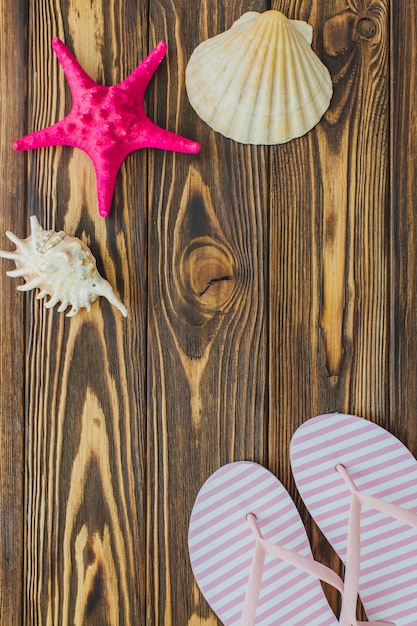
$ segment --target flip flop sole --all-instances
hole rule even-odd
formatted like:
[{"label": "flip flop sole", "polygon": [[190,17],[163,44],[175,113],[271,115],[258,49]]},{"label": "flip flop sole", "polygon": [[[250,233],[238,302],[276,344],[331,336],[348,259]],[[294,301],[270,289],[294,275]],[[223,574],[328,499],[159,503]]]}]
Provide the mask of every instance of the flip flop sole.
[{"label": "flip flop sole", "polygon": [[[226,626],[240,626],[241,619],[255,545],[255,539],[247,520],[248,513],[255,514],[264,539],[312,559],[309,542],[302,522],[294,503],[281,483],[265,468],[255,463],[243,461],[225,465],[210,476],[201,489],[194,504],[189,527],[189,551],[192,568],[199,587],[211,607]],[[266,555],[262,584],[254,625],[259,626],[306,626],[336,626],[337,621],[323,593],[320,582],[315,578],[272,556]]]},{"label": "flip flop sole", "polygon": [[[350,490],[336,469],[338,463],[344,466],[359,491],[417,513],[417,462],[406,447],[395,437],[379,426],[363,418],[342,414],[327,414],[311,418],[299,427],[293,436],[290,448],[291,465],[298,491],[313,518],[342,560],[346,563],[348,522],[351,498]],[[361,572],[359,584],[359,591],[368,619],[391,621],[398,626],[415,626],[417,622],[417,530],[378,511],[363,506],[361,514]]]}]

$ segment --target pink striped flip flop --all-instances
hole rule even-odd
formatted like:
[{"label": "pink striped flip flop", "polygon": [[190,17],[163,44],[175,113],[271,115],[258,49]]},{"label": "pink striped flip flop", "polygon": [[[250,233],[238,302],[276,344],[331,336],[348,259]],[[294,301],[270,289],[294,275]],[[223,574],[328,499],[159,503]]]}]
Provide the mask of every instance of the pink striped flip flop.
[{"label": "pink striped flip flop", "polygon": [[406,447],[384,429],[362,418],[343,414],[326,414],[310,419],[300,426],[293,436],[290,447],[291,465],[298,490],[310,513],[346,566],[344,599],[341,617],[356,604],[358,592],[369,620],[388,620],[398,626],[417,626],[417,462]]},{"label": "pink striped flip flop", "polygon": [[[331,584],[343,594],[343,583],[336,574],[313,559],[305,530],[295,505],[281,483],[265,468],[255,463],[242,461],[225,465],[210,476],[201,489],[194,504],[189,527],[189,549],[192,568],[201,591],[225,626],[336,626],[338,622],[323,593],[319,578]],[[346,621],[345,626],[358,623],[354,619]]]}]

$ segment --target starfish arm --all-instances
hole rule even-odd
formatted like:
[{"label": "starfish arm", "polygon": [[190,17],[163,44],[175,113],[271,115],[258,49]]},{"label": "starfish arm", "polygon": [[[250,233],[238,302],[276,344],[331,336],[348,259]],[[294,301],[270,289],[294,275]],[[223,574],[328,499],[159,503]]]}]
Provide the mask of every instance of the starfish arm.
[{"label": "starfish arm", "polygon": [[80,86],[84,90],[89,89],[93,87],[97,87],[97,83],[88,75],[78,62],[75,57],[64,43],[58,38],[54,38],[52,41],[52,46],[66,76],[73,98],[75,99],[80,91]]},{"label": "starfish arm", "polygon": [[109,156],[91,157],[95,168],[97,188],[98,210],[100,216],[106,218],[110,214],[117,176],[119,170],[124,158],[112,152]]},{"label": "starfish arm", "polygon": [[130,89],[134,89],[137,95],[143,97],[147,87],[152,78],[166,54],[167,46],[166,41],[160,41],[157,45],[151,52],[140,64],[120,85],[122,85],[129,90]]},{"label": "starfish arm", "polygon": [[21,151],[60,145],[74,145],[70,140],[67,127],[66,119],[64,119],[51,126],[26,135],[16,140],[13,144],[13,148],[17,151]]},{"label": "starfish arm", "polygon": [[139,147],[155,148],[191,154],[195,154],[199,152],[201,148],[200,144],[196,142],[159,127],[149,120],[147,136],[145,140],[142,137],[142,143]]}]

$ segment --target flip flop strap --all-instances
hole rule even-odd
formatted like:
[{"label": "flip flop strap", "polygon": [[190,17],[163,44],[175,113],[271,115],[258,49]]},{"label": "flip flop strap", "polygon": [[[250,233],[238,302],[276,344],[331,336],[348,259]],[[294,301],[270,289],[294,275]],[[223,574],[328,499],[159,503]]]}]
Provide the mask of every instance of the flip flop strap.
[{"label": "flip flop strap", "polygon": [[360,567],[360,519],[362,506],[366,506],[370,508],[386,514],[386,515],[398,520],[411,527],[417,528],[417,515],[412,512],[394,504],[369,495],[359,490],[343,465],[339,464],[336,468],[339,473],[343,478],[352,495],[349,517],[347,539],[347,552],[345,574],[345,587],[340,618],[340,622],[341,626],[350,626],[349,617],[356,606],[359,589]]},{"label": "flip flop strap", "polygon": [[[311,575],[318,579],[331,585],[339,591],[343,598],[344,592],[344,585],[342,580],[333,570],[309,557],[304,556],[275,544],[270,543],[263,538],[258,525],[254,514],[248,514],[247,519],[256,540],[252,562],[242,614],[241,622],[241,626],[252,626],[255,620],[256,611],[260,592],[262,584],[262,574],[266,555],[269,554],[294,566],[294,567]],[[390,626],[385,622],[360,622],[356,621],[356,602],[355,608],[348,623],[354,626]]]}]

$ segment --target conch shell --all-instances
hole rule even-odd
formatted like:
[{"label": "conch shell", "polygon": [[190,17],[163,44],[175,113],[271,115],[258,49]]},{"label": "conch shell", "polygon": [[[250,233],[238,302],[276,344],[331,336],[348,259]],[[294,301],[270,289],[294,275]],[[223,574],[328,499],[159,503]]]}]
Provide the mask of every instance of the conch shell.
[{"label": "conch shell", "polygon": [[16,288],[20,291],[28,291],[36,288],[40,290],[36,297],[41,299],[48,295],[50,299],[45,304],[46,308],[51,308],[60,303],[58,311],[63,312],[71,305],[66,317],[73,317],[83,306],[90,312],[90,306],[100,295],[105,297],[126,317],[128,311],[115,295],[111,286],[98,272],[96,266],[96,261],[90,250],[80,239],[68,235],[63,231],[43,230],[35,216],[31,216],[30,220],[31,234],[28,238],[22,240],[10,232],[6,233],[8,237],[16,246],[15,252],[0,251],[0,257],[13,260],[17,269],[6,272],[9,277],[23,277],[27,283]]},{"label": "conch shell", "polygon": [[199,116],[211,127],[225,136],[241,143],[269,145],[283,143],[303,135],[316,125],[329,106],[333,91],[331,78],[328,70],[311,48],[313,28],[306,22],[288,19],[277,10],[269,10],[263,13],[248,12],[235,22],[229,30],[203,42],[193,51],[186,69],[186,89],[191,104]]}]

